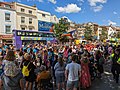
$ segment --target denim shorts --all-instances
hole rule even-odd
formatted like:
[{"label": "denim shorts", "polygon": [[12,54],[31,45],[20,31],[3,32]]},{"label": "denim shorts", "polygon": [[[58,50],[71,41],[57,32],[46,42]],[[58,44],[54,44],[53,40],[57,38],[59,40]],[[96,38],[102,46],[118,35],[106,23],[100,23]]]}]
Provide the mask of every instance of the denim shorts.
[{"label": "denim shorts", "polygon": [[65,78],[64,74],[61,75],[60,73],[59,75],[55,75],[56,77],[56,84],[60,83],[65,82]]},{"label": "denim shorts", "polygon": [[67,81],[67,88],[78,88],[79,86],[79,81],[78,80],[76,81]]}]

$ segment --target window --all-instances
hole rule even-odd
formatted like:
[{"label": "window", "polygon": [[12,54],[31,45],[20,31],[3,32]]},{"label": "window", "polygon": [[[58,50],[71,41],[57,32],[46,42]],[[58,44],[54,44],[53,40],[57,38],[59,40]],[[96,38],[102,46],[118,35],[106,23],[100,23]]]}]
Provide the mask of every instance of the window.
[{"label": "window", "polygon": [[26,32],[26,36],[29,36],[29,34],[30,33]]},{"label": "window", "polygon": [[29,32],[29,36],[32,36],[33,35],[32,32]]},{"label": "window", "polygon": [[17,32],[17,35],[20,36],[21,34],[21,32]]},{"label": "window", "polygon": [[11,8],[10,5],[5,5],[6,8]]},{"label": "window", "polygon": [[6,29],[6,33],[11,33],[11,26],[6,26],[5,29]]},{"label": "window", "polygon": [[32,30],[32,28],[29,28],[29,30]]},{"label": "window", "polygon": [[21,8],[21,12],[25,12],[25,9]]},{"label": "window", "polygon": [[33,35],[33,36],[37,36],[38,38],[38,33],[34,32]]},{"label": "window", "polygon": [[29,18],[29,24],[32,24],[32,18]]},{"label": "window", "polygon": [[56,21],[56,17],[54,17],[55,22]]},{"label": "window", "polygon": [[25,23],[25,17],[21,17],[21,23]]},{"label": "window", "polygon": [[22,27],[21,30],[25,30],[25,27]]},{"label": "window", "polygon": [[10,21],[10,13],[5,13],[5,21]]},{"label": "window", "polygon": [[42,14],[42,17],[45,17],[45,14]]},{"label": "window", "polygon": [[29,10],[29,14],[32,14],[32,12],[33,11]]},{"label": "window", "polygon": [[37,36],[42,37],[42,33],[38,33],[40,34]]}]

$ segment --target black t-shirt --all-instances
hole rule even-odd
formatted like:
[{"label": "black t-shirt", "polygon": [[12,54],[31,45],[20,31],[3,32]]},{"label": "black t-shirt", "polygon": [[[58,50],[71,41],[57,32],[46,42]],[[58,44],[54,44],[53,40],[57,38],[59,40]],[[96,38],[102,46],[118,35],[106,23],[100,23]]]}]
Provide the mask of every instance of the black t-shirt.
[{"label": "black t-shirt", "polygon": [[[28,70],[30,70],[30,72],[29,72],[29,76],[25,76],[26,81],[32,82],[35,81],[36,78],[35,69],[36,69],[36,66],[31,62],[27,60],[24,60],[21,66],[21,68],[23,68],[23,66],[27,66],[28,65]],[[29,64],[29,65],[28,65]]]}]

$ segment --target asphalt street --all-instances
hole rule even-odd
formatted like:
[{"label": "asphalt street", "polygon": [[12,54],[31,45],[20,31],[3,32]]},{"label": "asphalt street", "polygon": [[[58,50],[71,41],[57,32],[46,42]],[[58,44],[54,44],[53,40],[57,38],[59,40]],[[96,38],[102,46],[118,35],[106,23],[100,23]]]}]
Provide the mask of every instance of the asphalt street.
[{"label": "asphalt street", "polygon": [[92,86],[90,88],[84,89],[87,90],[120,90],[120,79],[118,85],[114,80],[112,76],[112,74],[110,70],[111,70],[110,65],[105,65],[104,68],[105,69],[104,74],[103,74],[101,79],[97,79],[97,78],[93,81],[92,82]]}]

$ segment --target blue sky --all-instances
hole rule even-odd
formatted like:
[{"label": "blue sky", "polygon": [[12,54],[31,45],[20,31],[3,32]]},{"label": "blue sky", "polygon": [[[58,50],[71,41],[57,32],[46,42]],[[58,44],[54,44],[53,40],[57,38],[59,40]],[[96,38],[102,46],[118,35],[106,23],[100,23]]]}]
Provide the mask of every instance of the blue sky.
[{"label": "blue sky", "polygon": [[67,16],[70,20],[74,22],[79,23],[94,22],[99,24],[100,25],[107,25],[112,24],[118,26],[120,26],[120,0],[0,0],[0,1],[4,1],[9,2],[14,1],[29,5],[31,5],[36,4],[38,8],[38,9],[50,12],[53,16],[54,14],[59,18],[63,16]]}]

